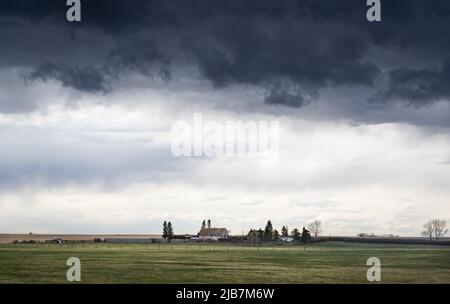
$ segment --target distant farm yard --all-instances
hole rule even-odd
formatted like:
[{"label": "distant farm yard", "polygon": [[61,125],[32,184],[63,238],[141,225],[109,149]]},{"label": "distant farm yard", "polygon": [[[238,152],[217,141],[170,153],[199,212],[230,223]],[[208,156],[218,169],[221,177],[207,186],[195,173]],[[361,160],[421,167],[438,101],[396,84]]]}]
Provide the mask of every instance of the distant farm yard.
[{"label": "distant farm yard", "polygon": [[54,244],[0,244],[0,283],[67,283],[66,274],[68,267],[65,263],[69,257],[78,257],[81,261],[81,283],[367,283],[366,274],[369,267],[365,264],[369,257],[377,257],[381,260],[382,278],[381,283],[450,283],[450,247],[388,244],[367,244],[332,242],[301,246],[245,246],[221,244],[65,244],[61,246]]}]

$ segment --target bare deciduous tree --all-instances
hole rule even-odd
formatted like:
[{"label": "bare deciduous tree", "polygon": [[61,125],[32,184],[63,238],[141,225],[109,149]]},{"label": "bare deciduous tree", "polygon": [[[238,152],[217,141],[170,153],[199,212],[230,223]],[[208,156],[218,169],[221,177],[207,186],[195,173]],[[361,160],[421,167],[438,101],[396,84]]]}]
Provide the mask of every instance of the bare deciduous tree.
[{"label": "bare deciduous tree", "polygon": [[439,219],[435,219],[431,220],[422,226],[426,229],[422,232],[422,235],[427,236],[431,239],[430,240],[434,237],[436,241],[437,240],[445,235],[448,231],[447,227],[447,223],[445,220]]},{"label": "bare deciduous tree", "polygon": [[434,235],[436,240],[437,240],[445,235],[448,231],[447,227],[446,229],[447,224],[445,220],[439,219],[435,219],[431,221],[433,225]]},{"label": "bare deciduous tree", "polygon": [[430,240],[431,241],[433,237],[433,226],[431,222],[431,220],[423,225],[424,231],[423,230],[422,234],[424,237],[428,237]]},{"label": "bare deciduous tree", "polygon": [[316,220],[312,222],[307,226],[307,227],[310,232],[314,237],[316,240],[322,233],[322,224],[320,220]]}]

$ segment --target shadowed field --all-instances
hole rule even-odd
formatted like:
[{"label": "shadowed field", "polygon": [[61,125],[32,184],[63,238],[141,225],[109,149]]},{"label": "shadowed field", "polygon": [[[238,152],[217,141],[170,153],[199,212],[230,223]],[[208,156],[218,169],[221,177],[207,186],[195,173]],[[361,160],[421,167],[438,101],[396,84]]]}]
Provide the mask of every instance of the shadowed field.
[{"label": "shadowed field", "polygon": [[66,260],[70,257],[78,257],[81,261],[81,283],[367,283],[366,273],[369,268],[366,264],[368,257],[378,257],[382,264],[382,283],[450,283],[450,247],[441,247],[406,245],[380,245],[329,242],[318,245],[275,247],[260,247],[228,245],[168,244],[133,245],[129,244],[83,244],[58,246],[53,244],[18,244],[0,245],[0,283],[66,283]]}]

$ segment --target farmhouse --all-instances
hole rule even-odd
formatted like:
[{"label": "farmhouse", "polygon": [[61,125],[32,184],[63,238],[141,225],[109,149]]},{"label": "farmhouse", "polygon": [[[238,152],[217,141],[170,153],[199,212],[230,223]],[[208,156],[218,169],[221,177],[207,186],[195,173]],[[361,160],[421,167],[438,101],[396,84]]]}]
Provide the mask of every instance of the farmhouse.
[{"label": "farmhouse", "polygon": [[198,235],[200,240],[214,240],[216,241],[222,239],[228,239],[228,230],[224,228],[204,228],[199,231]]},{"label": "farmhouse", "polygon": [[278,239],[283,242],[292,242],[295,240],[291,237],[287,236],[280,236]]}]

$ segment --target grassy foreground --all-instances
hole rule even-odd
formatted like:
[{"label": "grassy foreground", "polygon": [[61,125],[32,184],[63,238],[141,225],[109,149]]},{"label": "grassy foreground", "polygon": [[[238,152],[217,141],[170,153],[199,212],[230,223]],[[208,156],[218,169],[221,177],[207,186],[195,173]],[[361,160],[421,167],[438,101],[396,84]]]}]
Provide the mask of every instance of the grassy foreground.
[{"label": "grassy foreground", "polygon": [[68,257],[78,257],[81,261],[81,283],[367,283],[366,273],[369,268],[366,264],[368,257],[377,257],[381,260],[382,270],[382,283],[450,283],[450,248],[426,246],[354,244],[329,242],[311,246],[285,247],[245,247],[233,245],[206,245],[190,244],[186,245],[154,244],[145,245],[115,244],[54,245],[42,244],[38,245],[20,244],[0,245],[0,283],[66,283],[67,261]]}]

